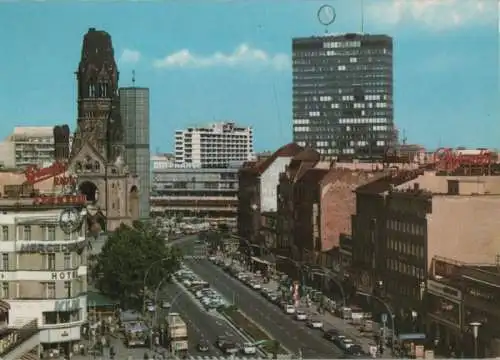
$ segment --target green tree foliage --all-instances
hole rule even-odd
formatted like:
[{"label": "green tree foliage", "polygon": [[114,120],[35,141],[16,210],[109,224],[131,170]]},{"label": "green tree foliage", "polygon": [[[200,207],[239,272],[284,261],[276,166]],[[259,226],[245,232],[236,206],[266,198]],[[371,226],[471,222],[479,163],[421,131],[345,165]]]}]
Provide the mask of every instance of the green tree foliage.
[{"label": "green tree foliage", "polygon": [[97,282],[98,289],[108,295],[121,301],[122,307],[140,308],[142,304],[145,273],[148,272],[146,284],[147,293],[152,291],[165,277],[169,278],[179,267],[181,256],[180,249],[173,247],[166,247],[165,237],[161,235],[159,230],[153,224],[136,221],[132,227],[122,225],[110,235],[101,252],[97,257],[91,270],[92,276]]}]

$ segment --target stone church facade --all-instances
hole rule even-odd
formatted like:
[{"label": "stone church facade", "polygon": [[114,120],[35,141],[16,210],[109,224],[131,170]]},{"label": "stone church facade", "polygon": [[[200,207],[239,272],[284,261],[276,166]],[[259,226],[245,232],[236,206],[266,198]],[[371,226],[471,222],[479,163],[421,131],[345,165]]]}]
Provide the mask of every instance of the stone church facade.
[{"label": "stone church facade", "polygon": [[90,229],[114,231],[121,223],[130,224],[139,218],[139,179],[129,172],[124,160],[124,131],[121,123],[118,89],[119,74],[115,60],[111,37],[108,33],[91,28],[84,37],[80,62],[76,72],[77,84],[77,124],[70,153],[68,159],[63,159],[67,152],[56,153],[56,157],[68,162],[68,172],[76,176],[78,189],[92,205],[88,215],[88,224]]}]

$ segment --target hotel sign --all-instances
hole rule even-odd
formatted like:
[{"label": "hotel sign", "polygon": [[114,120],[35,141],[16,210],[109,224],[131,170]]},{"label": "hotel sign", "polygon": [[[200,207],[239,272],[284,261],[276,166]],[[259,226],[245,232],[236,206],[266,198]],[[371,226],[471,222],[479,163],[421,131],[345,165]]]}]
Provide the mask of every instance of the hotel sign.
[{"label": "hotel sign", "polygon": [[82,242],[66,244],[64,243],[59,244],[53,243],[46,244],[44,243],[30,243],[21,245],[18,251],[22,253],[64,253],[79,252],[87,245],[87,241],[82,241]]},{"label": "hotel sign", "polygon": [[51,280],[70,280],[77,279],[78,277],[78,272],[75,270],[71,271],[51,272]]}]

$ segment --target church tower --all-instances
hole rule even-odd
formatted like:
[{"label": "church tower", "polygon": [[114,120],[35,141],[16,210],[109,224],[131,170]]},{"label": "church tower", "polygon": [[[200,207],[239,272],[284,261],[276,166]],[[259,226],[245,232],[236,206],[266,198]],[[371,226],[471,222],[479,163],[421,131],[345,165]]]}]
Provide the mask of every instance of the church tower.
[{"label": "church tower", "polygon": [[76,72],[77,84],[77,124],[69,158],[68,169],[76,178],[79,192],[86,195],[88,206],[87,217],[89,230],[97,232],[114,230],[122,223],[130,224],[138,218],[139,200],[139,179],[129,172],[124,160],[124,133],[120,113],[118,86],[119,74],[115,60],[111,37],[107,32],[91,28],[84,36],[80,62]]},{"label": "church tower", "polygon": [[81,149],[84,139],[88,141],[109,163],[114,161],[123,154],[123,129],[120,115],[118,85],[119,74],[115,60],[111,37],[107,32],[91,28],[84,36],[80,62],[76,72],[77,82],[77,98],[78,104],[77,127],[72,148],[72,155],[76,153]]}]

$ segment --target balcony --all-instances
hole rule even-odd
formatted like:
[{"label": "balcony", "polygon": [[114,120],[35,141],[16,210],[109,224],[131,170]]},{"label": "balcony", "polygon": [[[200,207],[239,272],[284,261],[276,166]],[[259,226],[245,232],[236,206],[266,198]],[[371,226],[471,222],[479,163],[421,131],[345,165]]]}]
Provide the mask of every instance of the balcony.
[{"label": "balcony", "polygon": [[4,329],[0,334],[0,358],[3,360],[34,360],[39,359],[38,353],[40,344],[39,331],[40,331],[37,324],[37,319],[34,319],[19,329]]}]

